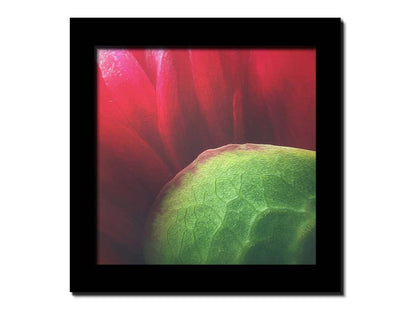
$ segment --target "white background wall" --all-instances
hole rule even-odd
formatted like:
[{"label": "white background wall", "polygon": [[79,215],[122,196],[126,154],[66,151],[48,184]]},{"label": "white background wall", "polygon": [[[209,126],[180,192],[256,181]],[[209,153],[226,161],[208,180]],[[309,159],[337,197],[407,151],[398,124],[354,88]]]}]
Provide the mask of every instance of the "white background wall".
[{"label": "white background wall", "polygon": [[[416,209],[415,91],[416,87],[415,36],[416,24],[411,1],[286,1],[237,1],[213,0],[200,3],[196,1],[104,1],[38,1],[2,2],[0,10],[0,207],[0,311],[138,311],[142,310],[179,311],[336,311],[373,310],[416,311],[414,297],[416,273],[415,229]],[[346,182],[346,297],[219,297],[73,297],[69,292],[69,39],[69,19],[75,17],[200,16],[313,17],[342,17],[345,23],[345,54]]]}]

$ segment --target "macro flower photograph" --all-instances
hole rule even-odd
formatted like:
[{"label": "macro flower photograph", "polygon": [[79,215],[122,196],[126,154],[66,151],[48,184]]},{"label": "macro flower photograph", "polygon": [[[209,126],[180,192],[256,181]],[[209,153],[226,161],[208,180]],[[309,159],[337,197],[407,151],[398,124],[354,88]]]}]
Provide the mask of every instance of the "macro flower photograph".
[{"label": "macro flower photograph", "polygon": [[134,49],[109,48],[97,50],[96,68],[97,78],[97,213],[98,220],[97,247],[97,264],[117,264],[237,264],[292,264],[299,265],[316,263],[316,190],[316,50],[311,48],[238,49],[200,48],[182,49],[164,48]]}]

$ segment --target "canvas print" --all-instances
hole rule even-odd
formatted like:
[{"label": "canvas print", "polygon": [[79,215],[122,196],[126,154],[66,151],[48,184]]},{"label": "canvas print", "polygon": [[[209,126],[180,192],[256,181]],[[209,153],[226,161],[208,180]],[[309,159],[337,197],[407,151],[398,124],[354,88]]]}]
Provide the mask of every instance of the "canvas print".
[{"label": "canvas print", "polygon": [[293,265],[316,264],[316,94],[316,51],[312,48],[237,49],[103,48],[97,50],[97,222],[97,263],[102,265],[115,264],[193,264],[197,265],[212,264],[254,264]]}]

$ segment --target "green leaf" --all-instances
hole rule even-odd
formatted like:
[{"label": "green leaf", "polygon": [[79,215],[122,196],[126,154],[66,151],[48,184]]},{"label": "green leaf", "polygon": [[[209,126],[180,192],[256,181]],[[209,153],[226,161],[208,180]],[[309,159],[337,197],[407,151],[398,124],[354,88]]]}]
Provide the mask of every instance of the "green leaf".
[{"label": "green leaf", "polygon": [[217,149],[205,151],[162,189],[155,203],[147,247],[147,262],[154,264],[315,264],[315,151],[269,145],[246,144],[240,145],[231,144]]}]

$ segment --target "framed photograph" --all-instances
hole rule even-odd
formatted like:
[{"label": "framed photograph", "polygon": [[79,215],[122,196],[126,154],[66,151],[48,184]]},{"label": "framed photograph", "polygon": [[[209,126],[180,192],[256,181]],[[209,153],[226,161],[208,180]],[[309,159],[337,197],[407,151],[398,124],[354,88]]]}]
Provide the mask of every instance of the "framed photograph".
[{"label": "framed photograph", "polygon": [[343,49],[342,22],[337,18],[314,19],[196,18],[106,19],[70,18],[71,205],[70,218],[70,291],[76,294],[106,293],[249,294],[343,294]]}]

